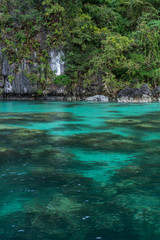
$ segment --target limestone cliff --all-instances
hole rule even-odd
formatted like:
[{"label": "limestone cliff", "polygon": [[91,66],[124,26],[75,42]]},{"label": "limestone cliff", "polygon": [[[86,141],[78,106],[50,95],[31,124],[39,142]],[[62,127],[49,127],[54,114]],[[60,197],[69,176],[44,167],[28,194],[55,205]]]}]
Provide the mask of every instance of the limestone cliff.
[{"label": "limestone cliff", "polygon": [[[14,63],[11,63],[7,57],[3,54],[3,48],[4,47],[0,46],[0,91],[1,95],[5,96],[9,95],[16,96],[30,96],[34,94],[37,94],[37,91],[41,89],[41,85],[39,81],[32,81],[28,76],[31,71],[36,72],[40,64],[36,60],[36,52],[33,53],[33,60],[34,64],[33,64],[29,62],[25,59],[18,65]],[[48,63],[52,72],[56,75],[60,75],[64,73],[64,63],[61,59],[63,52],[59,49],[52,49],[48,51],[49,58]],[[51,89],[53,88],[52,84],[50,85]]]}]

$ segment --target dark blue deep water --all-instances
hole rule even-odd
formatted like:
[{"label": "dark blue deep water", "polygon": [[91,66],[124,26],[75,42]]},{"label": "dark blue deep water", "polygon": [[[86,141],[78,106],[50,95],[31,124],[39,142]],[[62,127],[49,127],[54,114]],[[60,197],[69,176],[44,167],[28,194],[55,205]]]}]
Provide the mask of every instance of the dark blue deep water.
[{"label": "dark blue deep water", "polygon": [[94,240],[98,239],[107,240],[160,240],[160,103],[136,104],[102,103],[68,102],[40,102],[0,102],[0,240]]}]

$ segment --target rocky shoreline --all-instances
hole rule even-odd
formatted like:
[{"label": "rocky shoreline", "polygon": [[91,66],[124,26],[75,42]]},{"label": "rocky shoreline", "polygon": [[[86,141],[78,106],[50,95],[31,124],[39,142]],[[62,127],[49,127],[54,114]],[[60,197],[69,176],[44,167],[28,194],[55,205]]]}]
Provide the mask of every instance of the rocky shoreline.
[{"label": "rocky shoreline", "polygon": [[147,84],[143,84],[141,88],[126,88],[118,92],[117,99],[118,102],[131,103],[140,103],[155,102],[159,102],[160,100],[160,87],[157,87],[152,90],[152,88],[151,90]]},{"label": "rocky shoreline", "polygon": [[[102,76],[100,74],[95,81],[91,83],[84,87],[82,82],[74,84],[77,86],[69,85],[59,85],[54,82],[54,80],[47,83],[45,87],[37,81],[33,82],[31,76],[37,71],[38,63],[35,58],[36,53],[33,54],[33,61],[36,64],[32,64],[24,60],[17,69],[17,64],[9,62],[7,58],[3,54],[3,46],[0,45],[0,100],[21,100],[28,101],[39,100],[62,101],[91,101],[104,102],[115,101],[121,103],[141,103],[156,102],[160,102],[160,85],[152,90],[147,84],[143,84],[141,88],[129,88],[121,89],[113,96],[108,94],[108,92],[102,80]],[[63,75],[64,71],[64,62],[62,62],[60,56],[64,53],[59,49],[50,49],[49,53],[50,57],[49,65],[52,71],[57,75]]]},{"label": "rocky shoreline", "polygon": [[57,101],[86,101],[91,102],[89,101],[103,102],[107,102],[114,101],[120,103],[145,103],[156,102],[160,102],[160,87],[157,87],[153,89],[150,89],[148,85],[144,84],[141,88],[126,88],[119,91],[115,99],[110,98],[110,97],[98,94],[96,95],[88,96],[84,94],[83,94],[79,96],[75,93],[70,92],[65,89],[65,87],[57,87],[56,90],[49,95],[45,94],[47,95],[40,96],[36,94],[29,95],[29,94],[24,95],[8,94],[2,95],[0,96],[0,100],[8,100],[13,101],[11,100],[24,101],[44,100]]}]

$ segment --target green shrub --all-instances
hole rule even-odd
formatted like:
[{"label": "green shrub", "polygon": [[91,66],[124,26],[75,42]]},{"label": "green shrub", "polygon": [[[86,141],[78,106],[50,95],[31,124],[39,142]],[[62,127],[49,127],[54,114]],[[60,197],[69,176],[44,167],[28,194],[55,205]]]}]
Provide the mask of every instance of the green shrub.
[{"label": "green shrub", "polygon": [[61,86],[66,86],[70,84],[71,82],[71,81],[67,75],[63,74],[62,75],[56,76],[53,82],[54,83]]}]

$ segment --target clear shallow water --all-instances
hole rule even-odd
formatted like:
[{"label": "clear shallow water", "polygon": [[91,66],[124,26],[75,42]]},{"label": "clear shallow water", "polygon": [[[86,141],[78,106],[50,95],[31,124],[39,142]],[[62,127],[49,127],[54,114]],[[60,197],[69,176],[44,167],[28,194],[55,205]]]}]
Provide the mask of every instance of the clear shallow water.
[{"label": "clear shallow water", "polygon": [[139,240],[160,239],[160,157],[160,103],[144,104],[92,103],[77,102],[73,103],[63,102],[0,102],[0,194],[0,240],[92,240],[96,239],[115,240]]}]

